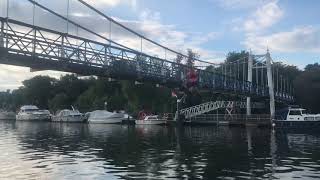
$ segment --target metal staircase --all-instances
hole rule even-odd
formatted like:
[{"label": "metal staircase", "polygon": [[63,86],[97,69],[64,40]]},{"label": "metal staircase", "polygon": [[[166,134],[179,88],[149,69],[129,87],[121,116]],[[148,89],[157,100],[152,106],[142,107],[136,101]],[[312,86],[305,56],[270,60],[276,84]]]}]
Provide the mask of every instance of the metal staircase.
[{"label": "metal staircase", "polygon": [[[246,108],[246,102],[236,101],[211,101],[209,102],[203,103],[198,105],[186,108],[179,111],[180,114],[185,116],[185,118],[191,118],[208,112],[222,108],[231,108],[238,107],[242,109]],[[265,104],[261,103],[253,103],[252,106],[252,108],[263,108]]]}]

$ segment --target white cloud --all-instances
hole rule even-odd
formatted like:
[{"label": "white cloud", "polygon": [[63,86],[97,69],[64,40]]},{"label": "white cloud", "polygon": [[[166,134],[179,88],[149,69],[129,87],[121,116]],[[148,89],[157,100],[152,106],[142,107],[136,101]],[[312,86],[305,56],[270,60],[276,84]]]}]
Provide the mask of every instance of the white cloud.
[{"label": "white cloud", "polygon": [[245,9],[255,7],[261,4],[261,0],[211,0],[215,3],[218,3],[219,6],[223,8],[228,10],[241,9]]},{"label": "white cloud", "polygon": [[272,1],[258,8],[251,16],[251,17],[244,21],[244,30],[248,32],[255,32],[263,30],[275,24],[282,18],[284,13],[282,9],[277,5],[278,1]]},{"label": "white cloud", "polygon": [[[201,48],[203,44],[211,41],[219,37],[220,34],[216,32],[203,33],[199,32],[187,32],[178,30],[175,25],[167,24],[163,24],[161,21],[161,16],[159,12],[153,12],[149,10],[145,10],[140,13],[139,20],[135,21],[124,20],[119,18],[114,18],[119,22],[139,32],[149,38],[158,42],[163,45],[172,49],[178,51],[185,53],[185,50],[189,48],[194,50],[200,54],[203,59],[214,59],[221,58],[221,52],[211,51]],[[124,36],[124,32],[116,34],[116,36],[121,36],[118,41],[119,42],[133,48],[138,47],[137,50],[139,50],[140,46],[140,41],[136,37],[125,35]],[[151,55],[153,55],[164,58],[164,50],[143,40],[143,50]]]},{"label": "white cloud", "polygon": [[66,73],[54,71],[46,71],[30,72],[30,68],[24,67],[13,66],[7,65],[0,65],[0,91],[4,91],[8,89],[15,89],[21,86],[23,81],[27,79],[31,78],[37,75],[47,75],[55,78],[59,78],[61,75],[68,74]]},{"label": "white cloud", "polygon": [[291,31],[275,33],[270,35],[261,36],[252,34],[247,36],[247,38],[243,44],[249,49],[250,48],[257,52],[261,52],[265,51],[267,47],[273,51],[280,52],[320,52],[320,29],[310,26],[307,27],[295,28]]},{"label": "white cloud", "polygon": [[117,6],[121,4],[125,4],[130,6],[134,9],[135,9],[137,5],[137,1],[135,0],[86,0],[89,4],[94,6],[97,7],[102,7],[106,6],[109,7],[113,7]]}]

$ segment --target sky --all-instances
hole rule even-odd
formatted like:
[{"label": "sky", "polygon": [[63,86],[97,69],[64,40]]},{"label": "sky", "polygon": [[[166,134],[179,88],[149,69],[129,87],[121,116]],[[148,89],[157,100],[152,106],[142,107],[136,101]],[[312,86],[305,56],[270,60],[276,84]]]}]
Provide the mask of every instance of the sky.
[{"label": "sky", "polygon": [[[187,0],[85,0],[90,4],[114,19],[151,39],[179,52],[185,53],[186,49],[190,48],[199,54],[202,59],[212,62],[220,62],[224,60],[228,52],[246,50],[250,50],[255,54],[264,54],[268,48],[274,61],[281,61],[287,64],[296,65],[302,70],[306,64],[320,62],[320,10],[320,1],[314,0]],[[71,19],[80,24],[93,30],[106,37],[110,37],[108,21],[83,6],[76,0],[69,0],[69,12],[67,9],[67,0],[36,0],[40,3],[64,15],[68,12]],[[62,73],[52,71],[30,72],[29,68],[0,65],[0,90],[14,89],[22,85],[21,82],[36,75],[48,75],[58,78]],[[35,8],[35,25],[75,34],[76,30],[72,25],[66,26],[66,22]],[[25,0],[9,0],[9,17],[26,22],[32,23],[33,11],[32,5]],[[111,26],[111,39],[117,42],[138,50],[141,48],[140,41],[137,37],[120,29],[115,25]],[[144,41],[143,46],[144,51],[151,55],[164,56],[164,51]],[[6,0],[0,0],[0,16],[6,16]],[[94,38],[89,35],[78,31],[76,35],[80,35],[89,38]]]}]

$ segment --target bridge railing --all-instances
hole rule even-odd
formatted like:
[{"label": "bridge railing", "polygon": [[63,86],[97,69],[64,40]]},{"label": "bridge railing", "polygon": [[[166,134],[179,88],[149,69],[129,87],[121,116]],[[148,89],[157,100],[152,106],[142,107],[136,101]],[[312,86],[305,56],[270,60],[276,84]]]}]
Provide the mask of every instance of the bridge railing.
[{"label": "bridge railing", "polygon": [[[237,107],[238,108],[245,109],[246,107],[246,102],[236,101],[209,101],[211,102],[206,102],[201,104],[186,108],[180,110],[178,114],[185,115],[183,116],[187,119],[201,115],[218,109],[225,108],[233,108]],[[252,108],[259,109],[259,108],[263,108],[265,107],[263,103],[251,103]]]},{"label": "bridge railing", "polygon": [[[91,40],[52,30],[43,28],[7,18],[0,18],[1,24],[1,33],[3,41],[3,47],[10,55],[14,55],[22,57],[21,63],[26,63],[29,57],[35,62],[48,62],[57,64],[51,70],[61,70],[60,68],[71,64],[83,67],[86,71],[95,70],[100,71],[93,71],[88,74],[122,78],[156,82],[160,84],[170,84],[176,86],[180,86],[185,84],[186,75],[190,69],[188,66],[159,58],[147,55],[141,52],[134,51]],[[207,89],[211,91],[215,91],[219,90],[228,93],[233,93],[251,96],[268,97],[268,87],[261,87],[247,81],[239,80],[235,78],[209,71],[197,69],[199,77],[198,87]]]}]

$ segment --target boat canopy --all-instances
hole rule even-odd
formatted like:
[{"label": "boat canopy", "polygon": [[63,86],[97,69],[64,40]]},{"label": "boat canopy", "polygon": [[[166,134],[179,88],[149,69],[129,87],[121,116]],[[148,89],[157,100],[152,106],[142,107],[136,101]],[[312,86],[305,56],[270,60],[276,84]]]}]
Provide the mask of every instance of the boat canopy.
[{"label": "boat canopy", "polygon": [[38,110],[40,109],[36,106],[32,105],[27,105],[23,106],[19,109],[24,110]]},{"label": "boat canopy", "polygon": [[[107,118],[113,115],[118,114],[120,113],[114,113],[104,110],[95,110],[97,111],[90,112],[90,117],[93,118]],[[121,115],[123,115],[122,112]]]},{"label": "boat canopy", "polygon": [[74,110],[64,109],[65,110],[58,111],[57,115],[60,116],[68,116],[77,115],[81,115],[81,114],[78,110]]}]

